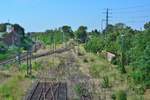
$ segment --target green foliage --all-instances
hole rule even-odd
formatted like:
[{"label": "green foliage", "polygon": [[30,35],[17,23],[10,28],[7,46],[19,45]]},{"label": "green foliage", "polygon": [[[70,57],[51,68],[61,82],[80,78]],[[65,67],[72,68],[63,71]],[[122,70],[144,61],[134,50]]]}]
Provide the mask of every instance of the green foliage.
[{"label": "green foliage", "polygon": [[101,73],[99,72],[106,70],[106,66],[102,64],[103,65],[95,64],[91,66],[90,69],[90,73],[91,73],[93,77],[97,78],[101,77]]},{"label": "green foliage", "polygon": [[[41,69],[42,66],[40,62],[33,62],[32,65],[32,70],[39,71],[37,70]],[[27,64],[22,64],[20,68],[21,71],[26,71],[27,69]]]},{"label": "green foliage", "polygon": [[121,90],[117,92],[116,95],[116,99],[114,100],[127,100],[127,95],[125,91]]},{"label": "green foliage", "polygon": [[24,30],[23,26],[22,28],[19,24],[14,24],[13,26],[16,33],[22,37],[26,36],[25,35]]},{"label": "green foliage", "polygon": [[[36,33],[37,35],[36,36],[38,39],[40,41],[46,45],[50,45],[54,43],[59,44],[61,44],[63,41],[63,32],[60,30],[56,30],[58,29],[54,30],[47,30],[46,32],[40,33],[38,33],[40,34]],[[64,39],[65,42],[66,40],[67,42],[68,38],[65,34]]]},{"label": "green foliage", "polygon": [[65,26],[62,27],[62,30],[64,34],[64,37],[73,38],[74,38],[74,35],[72,30],[70,26],[65,25]]},{"label": "green foliage", "polygon": [[138,84],[142,82],[143,84],[144,77],[144,73],[143,73],[139,70],[135,70],[135,72],[134,70],[131,74],[132,79],[133,77],[134,83]]},{"label": "green foliage", "polygon": [[110,86],[110,84],[108,76],[104,76],[103,78],[102,85],[103,88],[109,88]]},{"label": "green foliage", "polygon": [[77,84],[74,88],[74,90],[78,96],[82,96],[82,88],[83,88],[81,84]]},{"label": "green foliage", "polygon": [[75,31],[75,35],[77,40],[78,41],[82,43],[85,43],[87,39],[88,35],[87,37],[87,27],[85,26],[80,26],[76,32]]},{"label": "green foliage", "polygon": [[104,48],[104,40],[100,37],[94,37],[96,36],[92,37],[91,38],[85,45],[86,52],[87,51],[97,53],[97,52],[101,52]]},{"label": "green foliage", "polygon": [[116,100],[116,95],[114,94],[111,95],[112,100]]},{"label": "green foliage", "polygon": [[9,25],[9,23],[1,23],[0,26],[0,32],[5,32],[6,30],[6,25]]},{"label": "green foliage", "polygon": [[4,65],[5,66],[1,69],[5,70],[9,70],[10,69],[12,65],[8,64]]},{"label": "green foliage", "polygon": [[131,74],[134,80],[134,83],[137,84],[145,84],[142,86],[147,86],[145,87],[150,88],[150,81],[149,83],[150,77],[150,65],[149,67],[150,63],[150,44],[149,39],[150,41],[150,36],[147,34],[149,34],[146,30],[145,32],[139,35],[136,35],[135,39],[133,43],[133,45],[135,45],[132,49],[133,53],[132,51],[132,63],[131,63],[133,70],[132,74]]},{"label": "green foliage", "polygon": [[21,40],[21,44],[17,46],[19,46],[19,48],[24,48],[22,49],[27,50],[32,47],[33,43],[33,41],[27,36],[26,36]]},{"label": "green foliage", "polygon": [[37,71],[37,70],[41,69],[42,66],[40,62],[35,62],[32,64],[32,68]]},{"label": "green foliage", "polygon": [[23,79],[23,76],[18,75],[12,78],[11,79],[10,81],[4,84],[1,84],[0,87],[0,98],[4,100],[20,100],[21,98],[22,97],[18,97],[22,95],[23,90],[20,88],[18,88],[19,84],[19,81],[20,83]]},{"label": "green foliage", "polygon": [[16,53],[16,48],[9,48],[8,50],[4,52],[0,52],[0,60],[4,60],[8,59],[13,55]]},{"label": "green foliage", "polygon": [[146,30],[150,30],[150,22],[149,22],[145,24],[144,27]]},{"label": "green foliage", "polygon": [[84,83],[78,83],[80,84],[76,84],[74,88],[74,90],[77,95],[81,97],[82,96],[88,96],[89,94],[88,90],[86,88]]},{"label": "green foliage", "polygon": [[20,69],[22,71],[26,71],[27,69],[27,65],[25,64],[21,64]]},{"label": "green foliage", "polygon": [[7,47],[4,43],[0,41],[0,53],[5,53],[7,51]]},{"label": "green foliage", "polygon": [[[90,51],[95,53],[100,51],[105,50],[113,53],[117,55],[117,58],[114,59],[112,63],[116,64],[120,67],[118,67],[121,72],[124,73],[126,72],[125,65],[133,66],[129,68],[131,68],[133,69],[130,73],[131,77],[136,85],[140,85],[147,88],[150,88],[150,81],[149,83],[150,77],[150,54],[150,44],[149,39],[150,41],[150,34],[149,36],[150,30],[150,22],[149,22],[144,25],[145,30],[141,31],[134,30],[130,27],[126,26],[125,24],[119,23],[115,25],[110,25],[104,30],[102,35],[97,36],[94,34],[90,33],[90,38],[86,44],[85,43],[85,47],[86,51]],[[94,67],[94,65],[92,69],[91,67],[91,71],[94,76],[99,76],[100,68],[102,67]],[[124,34],[124,38],[121,38],[121,34]]]}]

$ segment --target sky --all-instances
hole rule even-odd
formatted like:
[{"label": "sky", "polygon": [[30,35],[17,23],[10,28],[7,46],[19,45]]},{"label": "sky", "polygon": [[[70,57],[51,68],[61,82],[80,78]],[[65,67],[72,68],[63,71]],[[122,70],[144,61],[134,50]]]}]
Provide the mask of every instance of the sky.
[{"label": "sky", "polygon": [[52,29],[60,27],[64,25],[70,25],[75,31],[79,26],[83,25],[87,26],[89,31],[93,29],[97,29],[99,30],[105,26],[105,23],[102,23],[102,19],[105,19],[105,16],[106,8],[109,8],[110,15],[109,22],[111,24],[116,24],[114,23],[122,22],[134,28],[138,29],[142,28],[143,24],[148,21],[150,21],[150,12],[149,14],[150,8],[150,0],[0,0],[0,23],[4,23],[9,21],[11,23],[17,23],[24,27],[27,33],[28,32],[39,32],[44,31],[47,29]]}]

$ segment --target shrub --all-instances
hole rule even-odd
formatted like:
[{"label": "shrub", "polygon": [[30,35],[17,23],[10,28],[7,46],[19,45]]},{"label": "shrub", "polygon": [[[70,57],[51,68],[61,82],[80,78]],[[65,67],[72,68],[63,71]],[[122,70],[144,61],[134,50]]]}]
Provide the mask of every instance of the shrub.
[{"label": "shrub", "polygon": [[121,90],[117,92],[116,95],[116,100],[127,100],[127,95],[125,91]]},{"label": "shrub", "polygon": [[135,84],[141,84],[139,83],[143,82],[144,77],[144,73],[140,72],[142,71],[136,70],[135,71],[131,73],[131,77],[133,78]]},{"label": "shrub", "polygon": [[95,53],[100,52],[103,50],[104,46],[104,42],[102,38],[100,37],[93,37],[86,43],[85,47],[86,51]]},{"label": "shrub", "polygon": [[116,95],[114,94],[111,95],[112,100],[116,100]]}]

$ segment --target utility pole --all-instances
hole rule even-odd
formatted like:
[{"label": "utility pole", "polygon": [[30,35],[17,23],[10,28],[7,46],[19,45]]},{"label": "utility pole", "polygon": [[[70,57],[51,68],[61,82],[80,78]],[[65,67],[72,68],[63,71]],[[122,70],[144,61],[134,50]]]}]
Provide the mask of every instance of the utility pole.
[{"label": "utility pole", "polygon": [[[31,76],[32,74],[32,48],[33,46],[32,45],[28,47],[30,48],[27,49],[27,75]],[[32,39],[31,36],[30,34],[30,39]]]},{"label": "utility pole", "polygon": [[30,49],[29,53],[30,57],[29,62],[29,75],[32,75],[32,49]]},{"label": "utility pole", "polygon": [[109,23],[109,9],[107,7],[106,12],[106,29]]},{"label": "utility pole", "polygon": [[[102,19],[102,25],[104,20],[105,22],[105,31],[103,31],[105,43],[105,49],[107,45],[106,46],[107,42],[107,27],[108,29],[110,15],[111,13],[109,8],[106,8],[106,11],[102,13],[105,14],[105,19]],[[103,25],[102,26],[103,28]]]},{"label": "utility pole", "polygon": [[27,51],[27,75],[32,75],[32,60],[31,62],[32,58],[32,50],[31,49]]},{"label": "utility pole", "polygon": [[[105,14],[105,19],[102,19],[102,22],[105,21],[105,30],[106,30],[109,24],[110,15],[111,13],[109,8],[106,8],[106,11],[102,13]],[[105,33],[106,35],[106,32]]]},{"label": "utility pole", "polygon": [[28,61],[29,57],[29,51],[27,49],[27,75],[29,75],[29,59]]}]

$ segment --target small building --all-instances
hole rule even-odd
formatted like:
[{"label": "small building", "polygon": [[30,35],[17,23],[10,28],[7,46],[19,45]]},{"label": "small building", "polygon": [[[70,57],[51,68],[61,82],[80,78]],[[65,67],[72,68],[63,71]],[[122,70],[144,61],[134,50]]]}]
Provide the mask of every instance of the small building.
[{"label": "small building", "polygon": [[0,41],[4,43],[7,47],[9,47],[13,45],[18,45],[19,44],[21,40],[21,36],[18,34],[17,33],[16,31],[15,33],[13,26],[11,25],[6,25],[6,32],[0,32]]}]

